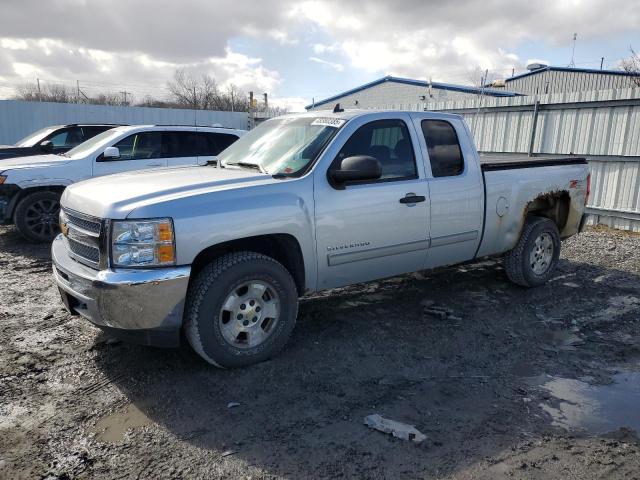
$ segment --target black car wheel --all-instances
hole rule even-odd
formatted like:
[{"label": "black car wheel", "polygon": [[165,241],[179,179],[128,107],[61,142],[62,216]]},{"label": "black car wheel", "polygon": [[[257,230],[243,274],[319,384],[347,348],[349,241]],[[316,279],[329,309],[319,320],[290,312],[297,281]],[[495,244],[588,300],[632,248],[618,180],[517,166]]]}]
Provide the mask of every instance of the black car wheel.
[{"label": "black car wheel", "polygon": [[59,193],[48,191],[39,191],[28,195],[19,201],[14,214],[14,223],[22,235],[27,239],[31,241],[40,243],[49,242],[60,232],[59,224],[60,197]]}]

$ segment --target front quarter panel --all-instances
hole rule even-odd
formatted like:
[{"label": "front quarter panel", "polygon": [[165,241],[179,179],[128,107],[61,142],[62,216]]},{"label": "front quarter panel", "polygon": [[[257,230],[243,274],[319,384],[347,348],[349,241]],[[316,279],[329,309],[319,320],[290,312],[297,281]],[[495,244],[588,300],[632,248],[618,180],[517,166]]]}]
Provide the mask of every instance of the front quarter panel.
[{"label": "front quarter panel", "polygon": [[277,181],[273,183],[186,196],[179,199],[173,199],[134,209],[127,217],[131,219],[167,217],[173,218],[175,228],[177,261],[179,265],[190,265],[200,252],[208,248],[228,241],[269,234],[290,234],[298,241],[303,255],[305,272],[305,282],[307,289],[315,289],[316,278],[315,243],[313,220],[313,191],[312,176],[302,178]]}]

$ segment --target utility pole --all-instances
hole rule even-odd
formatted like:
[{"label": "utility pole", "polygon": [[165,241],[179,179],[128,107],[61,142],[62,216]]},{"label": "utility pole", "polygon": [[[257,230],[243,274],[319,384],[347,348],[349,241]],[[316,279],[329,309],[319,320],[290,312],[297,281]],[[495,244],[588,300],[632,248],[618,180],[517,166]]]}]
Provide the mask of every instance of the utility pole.
[{"label": "utility pole", "polygon": [[193,93],[194,113],[194,126],[197,126],[197,101],[196,92],[196,88],[194,85],[193,89]]},{"label": "utility pole", "polygon": [[79,104],[80,102],[80,91],[79,80],[77,80],[77,89],[76,104]]},{"label": "utility pole", "polygon": [[574,33],[573,36],[573,40],[572,53],[571,60],[568,66],[572,68],[575,68],[575,64],[574,60],[575,54],[575,49],[577,37],[577,33]]},{"label": "utility pole", "polygon": [[263,94],[264,98],[264,102],[265,110],[266,112],[268,109],[268,94],[266,93]]},{"label": "utility pole", "polygon": [[39,78],[37,78],[37,84],[38,94],[38,98],[39,102],[42,102],[42,95],[41,91],[40,82]]},{"label": "utility pole", "polygon": [[118,93],[124,94],[123,95],[123,104],[124,106],[128,106],[127,99],[127,95],[130,93],[126,91],[122,91]]},{"label": "utility pole", "polygon": [[603,70],[603,66],[604,60],[605,57],[601,57],[600,70]]},{"label": "utility pole", "polygon": [[486,69],[484,74],[484,78],[481,78],[481,79],[480,99],[478,105],[477,114],[478,112],[479,114],[482,103],[484,92],[484,86],[487,80],[488,76],[488,69]]}]

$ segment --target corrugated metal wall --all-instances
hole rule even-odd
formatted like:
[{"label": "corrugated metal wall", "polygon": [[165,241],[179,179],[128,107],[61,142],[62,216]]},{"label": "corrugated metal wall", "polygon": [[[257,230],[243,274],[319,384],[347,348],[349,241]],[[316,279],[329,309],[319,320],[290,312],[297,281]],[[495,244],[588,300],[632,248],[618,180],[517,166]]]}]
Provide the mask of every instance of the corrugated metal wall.
[{"label": "corrugated metal wall", "polygon": [[384,108],[420,111],[424,110],[441,111],[461,114],[467,121],[473,133],[478,150],[488,153],[529,153],[533,125],[535,104],[539,101],[532,154],[577,154],[588,158],[592,176],[592,191],[588,206],[591,214],[590,223],[603,223],[616,228],[640,231],[640,87],[614,90],[552,94],[528,97],[502,98],[477,98],[471,101],[436,102],[406,105],[380,105]]},{"label": "corrugated metal wall", "polygon": [[628,88],[633,86],[630,76],[602,73],[593,73],[577,71],[567,71],[546,70],[514,79],[507,78],[506,83],[505,90],[530,95],[550,93],[602,90]]},{"label": "corrugated metal wall", "polygon": [[247,112],[226,112],[197,110],[110,106],[78,104],[67,104],[43,102],[29,102],[10,100],[0,100],[0,144],[12,144],[31,133],[41,128],[52,125],[84,122],[91,123],[155,124],[207,125],[218,124],[228,128],[249,129],[249,117]]}]

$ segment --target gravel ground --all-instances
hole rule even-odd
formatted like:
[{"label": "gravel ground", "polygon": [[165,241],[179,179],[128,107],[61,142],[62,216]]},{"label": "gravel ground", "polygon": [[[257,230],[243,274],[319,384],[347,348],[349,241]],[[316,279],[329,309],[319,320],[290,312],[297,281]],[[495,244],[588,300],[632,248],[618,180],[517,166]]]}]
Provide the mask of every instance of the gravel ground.
[{"label": "gravel ground", "polygon": [[[227,371],[209,367],[187,348],[168,350],[147,348],[114,341],[80,318],[70,316],[62,309],[51,274],[48,247],[26,245],[12,227],[0,227],[0,478],[339,478],[640,478],[640,387],[640,236],[602,230],[585,232],[564,242],[561,264],[552,281],[537,289],[522,289],[509,283],[498,261],[486,261],[445,270],[415,274],[329,292],[302,301],[298,325],[288,346],[276,359],[253,367]],[[417,445],[365,427],[364,417],[374,413],[416,426],[428,439]],[[440,308],[441,316],[428,313],[425,309]]]}]

